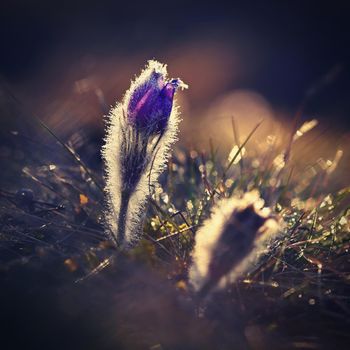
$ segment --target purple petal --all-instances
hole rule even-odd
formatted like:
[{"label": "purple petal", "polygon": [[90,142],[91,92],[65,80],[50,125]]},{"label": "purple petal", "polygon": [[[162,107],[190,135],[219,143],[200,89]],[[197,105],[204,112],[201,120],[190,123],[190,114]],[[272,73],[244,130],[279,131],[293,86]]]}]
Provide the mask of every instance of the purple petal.
[{"label": "purple petal", "polygon": [[149,81],[138,87],[133,93],[129,102],[128,115],[130,121],[139,128],[150,133],[156,133],[163,132],[166,128],[171,113],[173,102],[173,98],[178,85],[178,80],[173,80],[165,84],[162,76],[157,73],[153,72]]}]

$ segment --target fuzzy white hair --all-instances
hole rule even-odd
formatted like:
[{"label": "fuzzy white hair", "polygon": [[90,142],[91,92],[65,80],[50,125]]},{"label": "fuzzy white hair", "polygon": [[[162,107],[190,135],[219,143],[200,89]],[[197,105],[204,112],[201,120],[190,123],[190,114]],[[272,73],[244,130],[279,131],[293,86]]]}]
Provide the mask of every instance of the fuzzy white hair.
[{"label": "fuzzy white hair", "polygon": [[[130,88],[125,94],[121,103],[117,103],[112,109],[107,117],[105,143],[102,150],[102,154],[105,164],[105,176],[106,184],[105,189],[107,200],[107,212],[105,216],[106,226],[107,232],[114,241],[117,241],[118,223],[117,219],[120,213],[121,199],[121,195],[123,187],[121,172],[122,146],[123,139],[122,134],[133,126],[126,120],[126,111],[133,91],[139,86],[145,83],[152,72],[160,73],[165,80],[167,76],[167,71],[166,66],[154,60],[150,60],[145,68],[141,73],[131,84]],[[159,176],[165,168],[171,153],[171,147],[177,139],[178,129],[178,125],[180,121],[178,107],[175,99],[165,132],[160,136],[156,135],[149,140],[147,147],[146,156],[147,164],[136,187],[131,195],[128,206],[126,216],[125,239],[124,246],[130,246],[138,240],[142,232],[142,223],[145,213],[147,200]],[[127,135],[134,135],[131,132]]]}]

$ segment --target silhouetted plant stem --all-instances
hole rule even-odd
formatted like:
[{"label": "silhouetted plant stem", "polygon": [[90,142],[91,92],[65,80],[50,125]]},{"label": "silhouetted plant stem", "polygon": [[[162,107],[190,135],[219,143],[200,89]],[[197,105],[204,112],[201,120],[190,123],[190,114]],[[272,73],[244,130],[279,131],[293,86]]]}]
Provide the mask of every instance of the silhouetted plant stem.
[{"label": "silhouetted plant stem", "polygon": [[128,207],[131,194],[129,190],[124,190],[121,195],[121,199],[119,215],[118,220],[117,245],[122,246],[124,241],[125,241],[125,236],[126,222]]}]

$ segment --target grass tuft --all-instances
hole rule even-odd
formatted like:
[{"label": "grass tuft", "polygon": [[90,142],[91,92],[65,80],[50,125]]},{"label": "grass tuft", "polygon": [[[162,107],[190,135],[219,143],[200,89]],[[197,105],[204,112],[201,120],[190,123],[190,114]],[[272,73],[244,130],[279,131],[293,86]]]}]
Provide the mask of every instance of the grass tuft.
[{"label": "grass tuft", "polygon": [[[123,277],[126,270],[118,270],[118,260],[142,265],[168,283],[179,298],[192,298],[188,282],[188,272],[196,232],[219,199],[240,195],[255,189],[285,224],[283,234],[267,248],[266,252],[248,273],[216,294],[204,307],[195,310],[194,323],[209,322],[211,342],[222,341],[228,347],[241,341],[252,345],[257,338],[264,344],[276,347],[285,342],[285,348],[318,348],[333,341],[343,344],[350,340],[347,330],[350,317],[350,263],[349,258],[350,238],[349,225],[350,203],[350,187],[328,192],[327,188],[341,156],[339,151],[334,160],[302,168],[295,165],[293,161],[299,154],[291,156],[292,147],[308,131],[305,124],[292,135],[287,146],[276,136],[270,136],[257,149],[249,146],[259,125],[255,127],[243,142],[239,142],[236,121],[233,122],[236,147],[234,154],[221,155],[211,142],[209,153],[191,149],[177,149],[152,197],[145,222],[143,239],[128,253],[120,254],[108,240],[103,229],[103,202],[100,189],[104,179],[101,171],[90,169],[72,148],[62,141],[47,126],[43,126],[73,159],[73,163],[44,159],[39,163],[23,164],[20,181],[9,189],[0,189],[0,247],[1,273],[6,277],[17,266],[28,266],[32,263],[52,257],[71,283],[81,284],[107,273],[114,265]],[[179,317],[167,313],[166,319]],[[231,328],[238,324],[236,331]]]}]

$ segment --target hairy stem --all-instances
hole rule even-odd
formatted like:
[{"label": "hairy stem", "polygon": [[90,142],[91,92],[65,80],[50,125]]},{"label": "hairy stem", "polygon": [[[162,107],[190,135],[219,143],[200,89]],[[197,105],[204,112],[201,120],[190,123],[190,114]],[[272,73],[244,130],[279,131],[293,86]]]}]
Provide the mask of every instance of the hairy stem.
[{"label": "hairy stem", "polygon": [[121,199],[119,215],[118,219],[117,240],[117,245],[122,246],[125,240],[126,221],[128,208],[130,197],[130,191],[126,190],[124,190],[121,195]]}]

